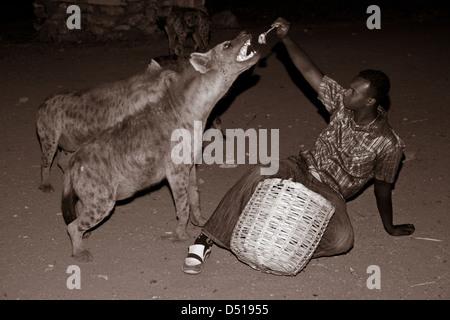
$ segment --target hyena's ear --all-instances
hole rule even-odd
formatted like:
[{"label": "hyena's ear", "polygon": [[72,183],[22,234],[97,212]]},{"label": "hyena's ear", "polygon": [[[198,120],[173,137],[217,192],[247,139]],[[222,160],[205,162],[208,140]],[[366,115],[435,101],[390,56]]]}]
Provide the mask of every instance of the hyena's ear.
[{"label": "hyena's ear", "polygon": [[212,69],[211,55],[211,51],[210,51],[206,53],[201,53],[195,52],[191,54],[189,60],[194,69],[199,72],[204,74],[205,73]]},{"label": "hyena's ear", "polygon": [[147,70],[150,71],[157,71],[161,70],[161,66],[153,59],[151,59],[150,64],[149,62]]},{"label": "hyena's ear", "polygon": [[160,76],[167,87],[170,87],[173,82],[175,79],[177,75],[178,74],[174,71],[172,70],[166,70],[162,72]]}]

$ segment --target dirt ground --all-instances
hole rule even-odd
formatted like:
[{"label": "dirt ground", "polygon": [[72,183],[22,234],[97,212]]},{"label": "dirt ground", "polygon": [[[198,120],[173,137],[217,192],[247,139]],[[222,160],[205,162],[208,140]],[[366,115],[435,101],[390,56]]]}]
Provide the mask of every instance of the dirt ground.
[{"label": "dirt ground", "polygon": [[[368,68],[382,69],[391,77],[389,121],[407,145],[406,156],[394,192],[394,223],[414,223],[416,230],[412,236],[391,238],[383,229],[376,206],[372,185],[348,203],[348,209],[355,232],[355,247],[345,255],[312,260],[296,277],[275,276],[253,270],[227,251],[215,246],[203,272],[197,276],[187,276],[180,270],[190,242],[172,242],[166,238],[175,228],[176,220],[172,197],[166,184],[117,208],[111,218],[91,234],[88,245],[94,257],[93,263],[78,263],[70,257],[71,245],[61,213],[60,202],[63,173],[54,165],[51,177],[56,193],[46,195],[38,189],[40,178],[40,151],[34,124],[37,107],[50,94],[64,90],[90,87],[127,77],[143,70],[152,57],[167,54],[167,43],[162,33],[143,43],[69,46],[48,46],[40,44],[3,42],[0,51],[0,146],[0,298],[5,300],[26,299],[106,299],[189,300],[216,299],[220,300],[375,299],[446,299],[450,298],[449,267],[449,181],[448,170],[450,126],[449,119],[449,19],[413,19],[384,22],[381,30],[367,30],[364,19],[358,22],[311,24],[294,23],[292,33],[323,71],[346,86],[358,71]],[[280,159],[310,147],[326,123],[318,111],[314,97],[309,99],[297,74],[284,63],[276,37],[272,33],[266,46],[257,46],[263,55],[260,63],[250,72],[241,77],[227,99],[222,119],[225,128],[255,128],[280,129]],[[198,175],[203,215],[208,218],[226,191],[240,176],[249,165],[245,164],[232,168],[223,168],[218,165],[199,165]],[[79,265],[81,272],[81,289],[68,289],[66,282],[70,275],[66,272],[70,265]],[[213,29],[211,44],[233,38],[240,29]],[[380,269],[380,289],[369,289],[366,282],[372,274],[368,268],[374,265]],[[270,26],[254,24],[248,28],[255,39]],[[192,240],[199,234],[200,228],[188,225]]]}]

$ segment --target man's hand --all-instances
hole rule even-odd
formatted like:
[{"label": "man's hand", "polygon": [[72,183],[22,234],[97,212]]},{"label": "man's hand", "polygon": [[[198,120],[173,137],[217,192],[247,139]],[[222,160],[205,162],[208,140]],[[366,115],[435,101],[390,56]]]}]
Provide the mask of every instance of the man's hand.
[{"label": "man's hand", "polygon": [[289,32],[290,23],[286,20],[280,17],[281,18],[277,18],[272,24],[271,27],[276,27],[277,34],[279,38],[283,39],[283,38],[287,37],[287,36]]},{"label": "man's hand", "polygon": [[391,227],[387,227],[385,228],[388,233],[389,234],[393,236],[405,236],[410,235],[415,232],[415,228],[413,224],[403,224],[401,225],[394,225]]},{"label": "man's hand", "polygon": [[391,200],[392,192],[392,184],[382,181],[375,179],[375,184],[374,182],[376,200],[378,208],[384,228],[389,235],[396,236],[402,236],[411,235],[415,230],[414,224],[393,225],[393,219],[392,198]]}]

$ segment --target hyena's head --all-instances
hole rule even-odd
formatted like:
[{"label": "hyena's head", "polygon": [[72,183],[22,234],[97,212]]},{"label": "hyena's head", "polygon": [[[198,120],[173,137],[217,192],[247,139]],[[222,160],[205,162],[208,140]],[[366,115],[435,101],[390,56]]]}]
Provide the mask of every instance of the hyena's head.
[{"label": "hyena's head", "polygon": [[211,73],[218,78],[223,81],[230,84],[243,72],[256,64],[260,56],[260,54],[252,48],[251,44],[252,36],[243,31],[235,39],[221,43],[206,53],[192,53],[190,57],[190,62],[194,69],[204,74],[207,73]]},{"label": "hyena's head", "polygon": [[198,12],[195,8],[194,10],[186,10],[184,13],[184,19],[186,23],[186,25],[190,28],[192,28],[196,26],[198,22]]}]

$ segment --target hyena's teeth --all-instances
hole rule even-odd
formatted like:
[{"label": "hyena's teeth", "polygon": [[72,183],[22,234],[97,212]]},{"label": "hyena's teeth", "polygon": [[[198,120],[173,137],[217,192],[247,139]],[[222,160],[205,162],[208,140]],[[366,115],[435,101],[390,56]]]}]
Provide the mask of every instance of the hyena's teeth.
[{"label": "hyena's teeth", "polygon": [[247,40],[241,48],[238,56],[237,57],[237,61],[240,62],[245,61],[253,57],[254,56],[254,52],[252,50],[247,56],[247,50],[251,43],[250,40]]}]

